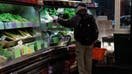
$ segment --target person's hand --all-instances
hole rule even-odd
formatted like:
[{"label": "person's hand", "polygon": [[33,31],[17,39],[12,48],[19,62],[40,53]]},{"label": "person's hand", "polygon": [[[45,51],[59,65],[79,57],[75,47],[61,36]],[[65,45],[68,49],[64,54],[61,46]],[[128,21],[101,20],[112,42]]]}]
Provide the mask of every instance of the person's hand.
[{"label": "person's hand", "polygon": [[59,14],[57,20],[59,21],[60,20],[67,21],[69,19],[65,18],[64,19],[64,14]]},{"label": "person's hand", "polygon": [[58,20],[58,16],[54,16],[53,19],[54,20]]}]

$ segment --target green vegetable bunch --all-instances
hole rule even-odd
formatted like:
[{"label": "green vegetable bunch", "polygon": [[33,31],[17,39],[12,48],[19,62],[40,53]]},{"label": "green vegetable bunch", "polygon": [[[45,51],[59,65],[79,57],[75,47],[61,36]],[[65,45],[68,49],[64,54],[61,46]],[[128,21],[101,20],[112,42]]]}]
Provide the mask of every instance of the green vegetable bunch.
[{"label": "green vegetable bunch", "polygon": [[46,8],[41,12],[41,16],[48,14],[51,16],[57,16],[58,15],[57,10],[58,9],[52,8]]},{"label": "green vegetable bunch", "polygon": [[69,17],[69,19],[76,14],[76,9],[72,8],[65,8],[64,10],[64,14],[68,15]]},{"label": "green vegetable bunch", "polygon": [[8,50],[3,48],[1,44],[0,45],[0,56],[2,56],[7,59],[12,59],[13,57],[13,53],[12,52]]},{"label": "green vegetable bunch", "polygon": [[13,21],[18,22],[27,22],[28,20],[24,18],[21,17],[21,16],[8,13],[2,13],[4,14],[0,14],[0,21],[4,21],[11,22]]},{"label": "green vegetable bunch", "polygon": [[47,11],[49,11],[49,15],[53,16],[57,16],[58,14],[56,9],[55,8],[51,8]]}]

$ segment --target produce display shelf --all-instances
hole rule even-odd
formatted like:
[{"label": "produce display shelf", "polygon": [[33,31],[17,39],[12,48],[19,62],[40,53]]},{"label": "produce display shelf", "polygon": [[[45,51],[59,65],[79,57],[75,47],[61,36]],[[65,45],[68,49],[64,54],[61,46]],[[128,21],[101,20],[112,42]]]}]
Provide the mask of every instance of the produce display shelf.
[{"label": "produce display shelf", "polygon": [[30,6],[35,5],[43,5],[43,0],[0,0],[1,3],[6,3],[17,4]]},{"label": "produce display shelf", "polygon": [[16,59],[12,61],[8,61],[0,65],[0,74],[3,74],[4,72],[4,74],[13,72],[25,67],[31,64],[40,60],[47,59],[48,59],[49,56],[48,53],[49,55],[52,50],[47,50],[49,51],[40,50],[42,51],[39,51],[30,55],[26,55]]},{"label": "produce display shelf", "polygon": [[[44,6],[48,6],[61,7],[72,7],[72,8],[76,7],[76,5],[80,2],[82,1],[69,1],[57,0],[58,1],[52,0],[44,0],[43,3],[44,1]],[[97,8],[98,6],[98,4],[96,3],[86,3],[88,8]]]},{"label": "produce display shelf", "polygon": [[31,22],[0,22],[0,30],[5,29],[11,29],[22,28],[33,27],[37,27],[40,26]]},{"label": "produce display shelf", "polygon": [[[39,67],[48,66],[48,64],[53,63],[55,63],[58,59],[58,61],[60,60],[64,60],[67,56],[67,48],[63,47],[64,48],[60,47],[61,48],[57,47],[52,48],[54,47],[50,48],[49,48],[38,51],[32,54],[23,56],[12,61],[9,61],[4,63],[0,65],[0,74],[11,74],[9,73],[18,74],[24,74],[22,73],[26,74],[26,73],[31,71],[35,69],[38,69]],[[34,74],[36,73],[32,73],[30,74]]]},{"label": "produce display shelf", "polygon": [[[3,47],[6,48],[14,47],[14,46],[18,45],[18,41],[22,40],[23,44],[25,44],[29,43],[34,42],[37,37],[41,37],[39,36],[33,36],[35,37],[30,37],[26,38],[13,41],[8,41],[4,42],[3,40],[3,43],[0,43],[1,44],[3,44]],[[39,50],[41,48],[40,41],[36,41],[36,45],[37,43],[39,47]]]}]

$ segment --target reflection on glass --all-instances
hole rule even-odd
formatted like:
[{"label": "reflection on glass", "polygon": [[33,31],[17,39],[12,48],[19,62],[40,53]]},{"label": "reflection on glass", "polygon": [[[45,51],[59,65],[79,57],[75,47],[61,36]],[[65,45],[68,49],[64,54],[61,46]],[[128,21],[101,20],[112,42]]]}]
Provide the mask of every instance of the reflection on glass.
[{"label": "reflection on glass", "polygon": [[120,28],[129,28],[130,26],[131,18],[130,13],[131,15],[131,4],[130,0],[121,0],[121,10],[120,23]]}]

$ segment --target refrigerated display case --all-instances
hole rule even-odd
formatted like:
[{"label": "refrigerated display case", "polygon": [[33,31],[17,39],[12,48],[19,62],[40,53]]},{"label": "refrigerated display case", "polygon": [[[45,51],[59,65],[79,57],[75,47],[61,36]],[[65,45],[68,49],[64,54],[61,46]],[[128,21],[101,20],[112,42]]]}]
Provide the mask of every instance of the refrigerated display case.
[{"label": "refrigerated display case", "polygon": [[[41,3],[36,3],[32,0],[33,1],[25,0],[0,0],[0,74],[13,73],[14,71],[16,74],[18,70],[25,67],[29,64],[33,63],[34,60],[35,62],[35,56],[37,56],[43,53],[39,51],[45,51],[43,48],[43,44],[41,36],[40,28],[39,13],[39,8],[42,4],[41,0],[35,0]],[[31,61],[31,62],[29,61],[30,59]]]},{"label": "refrigerated display case", "polygon": [[[74,59],[75,58],[68,58],[73,55],[74,54],[70,54],[71,52],[71,50],[67,50],[70,48],[68,46],[70,45],[73,40],[74,42],[73,31],[73,30],[60,25],[60,24],[56,22],[58,21],[54,21],[54,18],[58,17],[59,15],[66,14],[64,18],[68,18],[70,19],[74,14],[75,16],[76,11],[75,7],[72,7],[68,5],[61,5],[66,3],[70,3],[71,2],[67,2],[63,3],[64,2],[62,1],[60,1],[56,3],[56,0],[53,6],[52,3],[52,1],[44,1],[45,6],[44,7],[41,13],[40,12],[41,21],[41,25],[42,37],[44,41],[45,47],[46,48],[54,47],[58,47],[58,48],[62,47],[61,50],[63,50],[63,47],[66,47],[67,52],[67,56],[65,53],[65,57],[68,57],[67,59],[65,58],[64,60],[58,59],[58,62],[56,59],[55,61],[50,63],[50,67],[49,67],[51,70],[51,74],[53,71],[53,74],[71,74],[69,73],[73,71],[70,70],[70,61],[75,61],[70,59]],[[59,6],[55,6],[60,3],[61,3]],[[64,52],[62,53],[63,55],[64,57]],[[75,1],[74,4],[76,3]]]},{"label": "refrigerated display case", "polygon": [[[75,45],[74,34],[73,29],[65,28],[67,27],[62,26],[53,19],[56,18],[61,15],[63,15],[63,18],[67,18],[69,19],[76,14],[76,8],[75,6],[81,1],[59,1],[61,0],[53,1],[45,0],[44,3],[44,7],[42,11],[40,16],[41,20],[41,26],[40,24],[41,28],[42,34],[43,41],[44,39],[45,48],[52,47],[67,47],[68,49],[69,56],[68,60],[63,60],[63,61],[65,64],[65,66],[63,66],[64,70],[67,70],[64,72],[69,72],[66,74],[72,74],[76,69],[77,71],[77,67],[75,59]],[[96,13],[96,8],[97,6],[93,3],[88,3],[88,11],[92,13],[94,16]],[[51,67],[53,65],[52,63]],[[74,44],[73,46],[71,45]]]},{"label": "refrigerated display case", "polygon": [[37,50],[41,49],[40,45],[42,44],[41,41],[41,33],[40,33],[38,28],[39,26],[39,17],[37,17],[38,14],[34,8],[35,7],[30,6],[16,5],[12,4],[0,3],[1,7],[0,5],[0,21],[1,25],[0,34],[1,39],[0,41],[1,49],[0,51],[2,51],[1,54],[1,56],[5,57],[7,61],[8,60],[12,60],[16,58],[20,57],[24,55],[33,53]]},{"label": "refrigerated display case", "polygon": [[[64,65],[65,60],[68,55],[66,47],[45,47],[45,45],[44,43],[46,40],[47,39],[43,40],[40,28],[40,17],[39,12],[41,9],[41,4],[32,3],[26,2],[29,0],[14,0],[8,1],[2,0],[4,1],[0,1],[0,74],[22,74],[48,74],[52,72],[54,74],[62,73],[64,68],[62,68]],[[62,69],[61,72],[58,70]],[[38,1],[40,0],[36,0]]]},{"label": "refrigerated display case", "polygon": [[[1,61],[0,68],[0,74],[47,74],[51,74],[49,73],[56,74],[62,74],[65,72],[69,73],[69,67],[67,67],[69,64],[69,59],[70,55],[68,49],[70,48],[68,47],[67,47],[69,43],[73,37],[72,37],[73,32],[68,29],[61,26],[56,23],[53,24],[57,24],[57,26],[50,25],[54,22],[49,22],[47,28],[47,25],[41,21],[41,16],[40,11],[42,11],[43,5],[43,1],[41,0],[35,0],[40,2],[39,3],[35,3],[29,0],[2,0],[4,1],[0,1],[0,8],[3,8],[1,9],[0,10],[0,63]],[[67,3],[70,5],[65,5],[66,7],[75,10],[73,5],[77,3],[78,2],[65,2],[61,1],[63,2],[56,2],[59,3],[63,3],[63,4]],[[51,39],[48,39],[50,34],[52,34]],[[56,5],[51,1],[52,2],[48,2],[48,3]],[[70,32],[70,36],[66,34],[68,33],[66,32]],[[26,1],[30,1],[30,3],[28,2]],[[45,0],[44,3],[46,2]],[[62,31],[64,32],[59,32]]]}]

